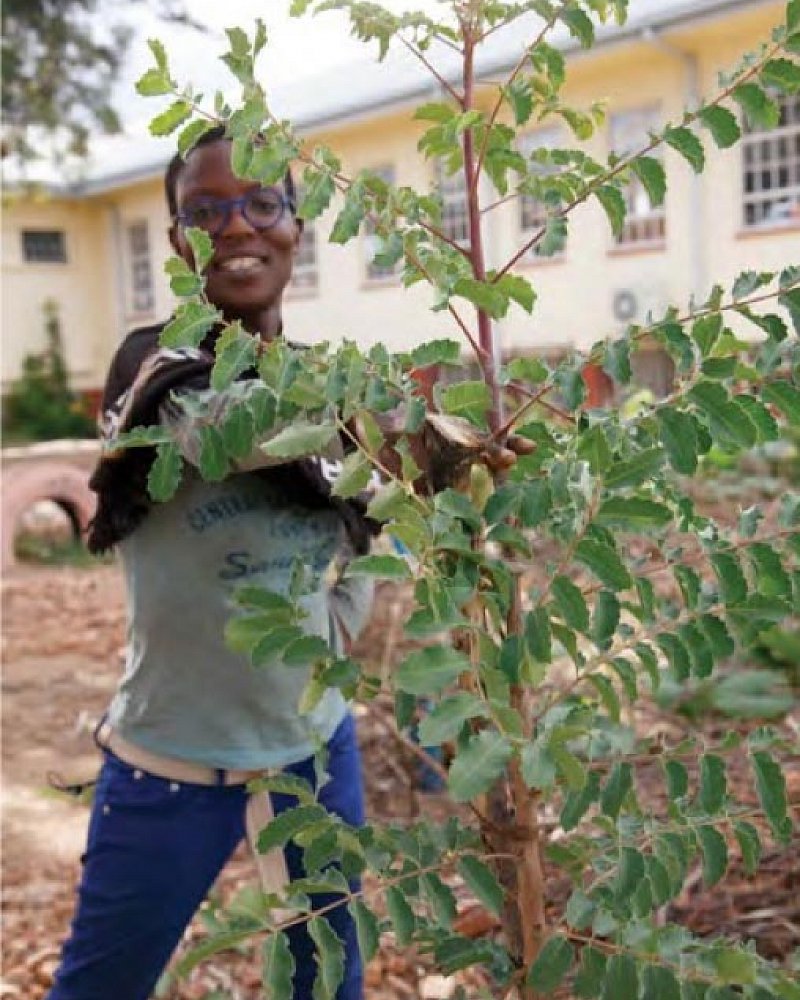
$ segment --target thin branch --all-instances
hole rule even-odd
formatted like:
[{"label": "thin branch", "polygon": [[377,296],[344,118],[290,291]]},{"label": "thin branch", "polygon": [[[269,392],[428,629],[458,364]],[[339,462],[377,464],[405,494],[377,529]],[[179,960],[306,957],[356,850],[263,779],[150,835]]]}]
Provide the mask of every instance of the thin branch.
[{"label": "thin branch", "polygon": [[[506,80],[505,88],[510,87],[530,57],[530,53],[538,47],[552,28],[565,5],[562,4],[545,23],[538,35],[531,45],[527,45],[517,63]],[[502,86],[500,92],[490,114],[485,126],[485,131],[477,159],[474,182],[476,189],[488,147],[490,132],[502,107],[504,96]]]},{"label": "thin branch", "polygon": [[[642,149],[620,160],[616,166],[590,181],[579,195],[552,216],[551,218],[564,218],[592,195],[597,188],[602,186],[627,169],[638,158],[647,154],[664,143],[666,133],[670,127],[654,138]],[[756,64],[741,75],[709,103],[686,115],[681,124],[684,127],[698,120],[701,112],[719,105],[729,97],[734,90],[758,74],[769,59],[782,50],[782,43],[775,43]],[[544,236],[547,229],[546,225],[539,229],[535,235],[523,245],[497,273],[492,279],[493,284],[498,281],[513,268]]]},{"label": "thin branch", "polygon": [[[706,316],[719,314],[731,311],[738,311],[751,305],[780,297],[800,285],[800,280],[781,287],[745,299],[732,301],[716,307],[705,307],[670,321],[675,324],[681,326]],[[537,404],[549,409],[554,409],[542,398],[555,388],[552,378],[526,401],[505,423],[506,430],[512,427]],[[635,343],[648,337],[664,325],[666,320],[662,319],[636,331],[630,338],[631,342]],[[602,359],[603,347],[598,347],[590,352],[584,359],[585,364],[596,364]],[[673,394],[659,401],[658,406],[668,405],[677,394]],[[521,387],[515,384],[515,388],[524,391]],[[558,410],[558,415],[563,416]]]},{"label": "thin branch", "polygon": [[399,35],[399,40],[427,69],[445,91],[449,93],[459,106],[463,107],[463,98],[438,70],[432,64],[421,51],[403,36]]}]

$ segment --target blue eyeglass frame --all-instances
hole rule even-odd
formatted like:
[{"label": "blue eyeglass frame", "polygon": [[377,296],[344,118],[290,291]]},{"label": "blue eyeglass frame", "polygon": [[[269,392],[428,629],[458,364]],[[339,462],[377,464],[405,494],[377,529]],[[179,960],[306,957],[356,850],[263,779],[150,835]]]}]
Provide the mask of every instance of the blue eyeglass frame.
[{"label": "blue eyeglass frame", "polygon": [[[290,196],[276,188],[257,188],[240,197],[229,199],[211,199],[195,207],[211,207],[222,210],[224,214],[221,224],[213,230],[206,230],[212,237],[216,237],[226,229],[231,220],[233,209],[238,210],[248,224],[253,228],[259,231],[265,231],[279,224],[288,207],[293,213],[295,209],[295,202]],[[250,199],[268,189],[273,192],[279,197],[281,205],[280,210],[274,221],[266,225],[256,224],[250,218],[247,212],[247,206]],[[196,209],[189,209],[175,214],[174,219],[184,227],[192,227],[191,217]]]}]

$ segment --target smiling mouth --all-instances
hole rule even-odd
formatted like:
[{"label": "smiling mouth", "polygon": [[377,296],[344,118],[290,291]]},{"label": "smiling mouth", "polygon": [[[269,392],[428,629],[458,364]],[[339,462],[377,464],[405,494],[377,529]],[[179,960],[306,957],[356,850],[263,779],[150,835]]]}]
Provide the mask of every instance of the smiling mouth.
[{"label": "smiling mouth", "polygon": [[261,257],[251,256],[240,256],[229,258],[216,264],[217,269],[226,273],[237,274],[245,274],[256,270],[264,266],[265,262]]}]

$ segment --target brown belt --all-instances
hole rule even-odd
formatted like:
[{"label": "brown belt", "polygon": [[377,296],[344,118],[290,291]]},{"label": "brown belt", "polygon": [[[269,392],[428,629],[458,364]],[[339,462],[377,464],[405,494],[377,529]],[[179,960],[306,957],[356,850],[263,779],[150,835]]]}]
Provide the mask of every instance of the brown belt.
[{"label": "brown belt", "polygon": [[154,753],[128,741],[117,732],[107,723],[103,723],[97,733],[98,743],[128,764],[156,776],[173,781],[206,785],[243,785],[256,778],[264,776],[266,770],[217,769],[200,764]]},{"label": "brown belt", "polygon": [[[227,786],[242,785],[269,772],[265,769],[256,770],[218,769],[191,762],[156,754],[126,740],[107,723],[103,723],[97,731],[97,742],[121,760],[139,771],[139,777],[143,777],[143,772],[172,781],[212,786],[222,785]],[[248,798],[245,816],[246,834],[257,867],[262,888],[267,893],[280,893],[289,881],[283,850],[275,849],[263,855],[257,849],[258,834],[275,818],[270,795],[265,791],[251,794]],[[288,911],[273,911],[273,918],[289,917]]]}]

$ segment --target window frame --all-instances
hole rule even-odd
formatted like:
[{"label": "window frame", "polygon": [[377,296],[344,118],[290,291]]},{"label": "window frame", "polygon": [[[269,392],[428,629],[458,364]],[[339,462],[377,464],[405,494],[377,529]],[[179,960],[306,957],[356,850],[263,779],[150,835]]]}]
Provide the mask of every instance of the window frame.
[{"label": "window frame", "polygon": [[[402,271],[402,259],[388,267],[375,264],[374,257],[376,252],[375,243],[377,237],[373,221],[369,218],[365,218],[361,241],[363,265],[363,279],[365,284],[371,287],[397,282]],[[396,186],[396,172],[394,163],[385,163],[369,169],[371,174],[375,174],[391,186]]]},{"label": "window frame", "polygon": [[[539,176],[547,176],[556,172],[555,168],[530,163],[530,156],[538,149],[557,149],[564,134],[562,128],[556,124],[550,124],[523,132],[519,137],[517,149]],[[546,203],[530,194],[520,194],[517,215],[517,226],[520,237],[526,240],[547,225],[548,213]],[[566,240],[565,245],[556,254],[542,255],[538,246],[532,247],[526,255],[526,262],[537,262],[562,261],[566,254]]]},{"label": "window frame", "polygon": [[[614,240],[614,250],[621,251],[648,249],[664,249],[667,239],[666,203],[653,207],[646,189],[638,176],[631,174],[621,193],[626,203],[626,219],[622,230]],[[608,135],[609,147],[617,156],[628,157],[648,142],[648,131],[659,131],[663,114],[659,103],[622,108],[611,112],[608,116]],[[628,124],[629,135],[626,141],[618,142],[615,136],[615,129],[619,130],[627,118],[628,122],[639,120],[639,127]],[[663,161],[663,152],[660,146],[648,154]],[[655,227],[655,236],[650,233],[651,227]],[[641,205],[645,205],[647,209],[642,210]],[[639,236],[640,226],[643,232]]]},{"label": "window frame", "polygon": [[[22,260],[25,264],[40,265],[66,265],[70,262],[67,245],[67,231],[62,228],[27,227],[20,230],[20,244]],[[43,256],[31,255],[30,251],[32,247],[31,238],[40,237],[52,237],[55,236],[59,252],[57,256]]]},{"label": "window frame", "polygon": [[[468,252],[470,245],[469,212],[464,172],[459,169],[453,174],[446,174],[444,161],[438,158],[435,162],[435,176],[434,181],[435,189],[442,201],[442,215],[440,231],[448,239]],[[459,230],[464,233],[460,237],[450,227],[454,218],[459,220]],[[448,211],[456,208],[456,212]]]},{"label": "window frame", "polygon": [[[135,316],[152,314],[155,308],[155,288],[153,270],[149,220],[145,218],[126,220],[125,227],[126,250],[128,267],[128,290],[130,313]],[[135,245],[137,236],[144,234],[144,244],[138,247]],[[140,286],[138,279],[142,277],[146,279]],[[138,296],[143,296],[141,301]]]},{"label": "window frame", "polygon": [[[773,129],[751,126],[743,115],[740,160],[740,222],[743,233],[756,233],[763,230],[790,228],[800,226],[800,94],[788,95],[772,95],[781,108],[781,123]],[[786,184],[748,191],[748,176],[752,174],[754,185],[758,172],[762,183],[766,176],[771,183],[776,170],[786,169],[788,176]],[[769,217],[768,210],[760,217],[748,218],[748,210],[765,204],[769,206],[787,204],[789,215]],[[786,154],[780,153],[779,145],[786,142]],[[792,173],[796,180],[791,183]],[[788,120],[791,112],[793,120]],[[778,156],[774,156],[777,147]]]},{"label": "window frame", "polygon": [[[290,294],[303,295],[313,295],[319,292],[319,261],[316,220],[302,220],[302,226],[299,236],[296,253],[292,265],[292,272],[287,290]],[[297,204],[301,203],[303,195],[302,189],[297,191]]]}]

